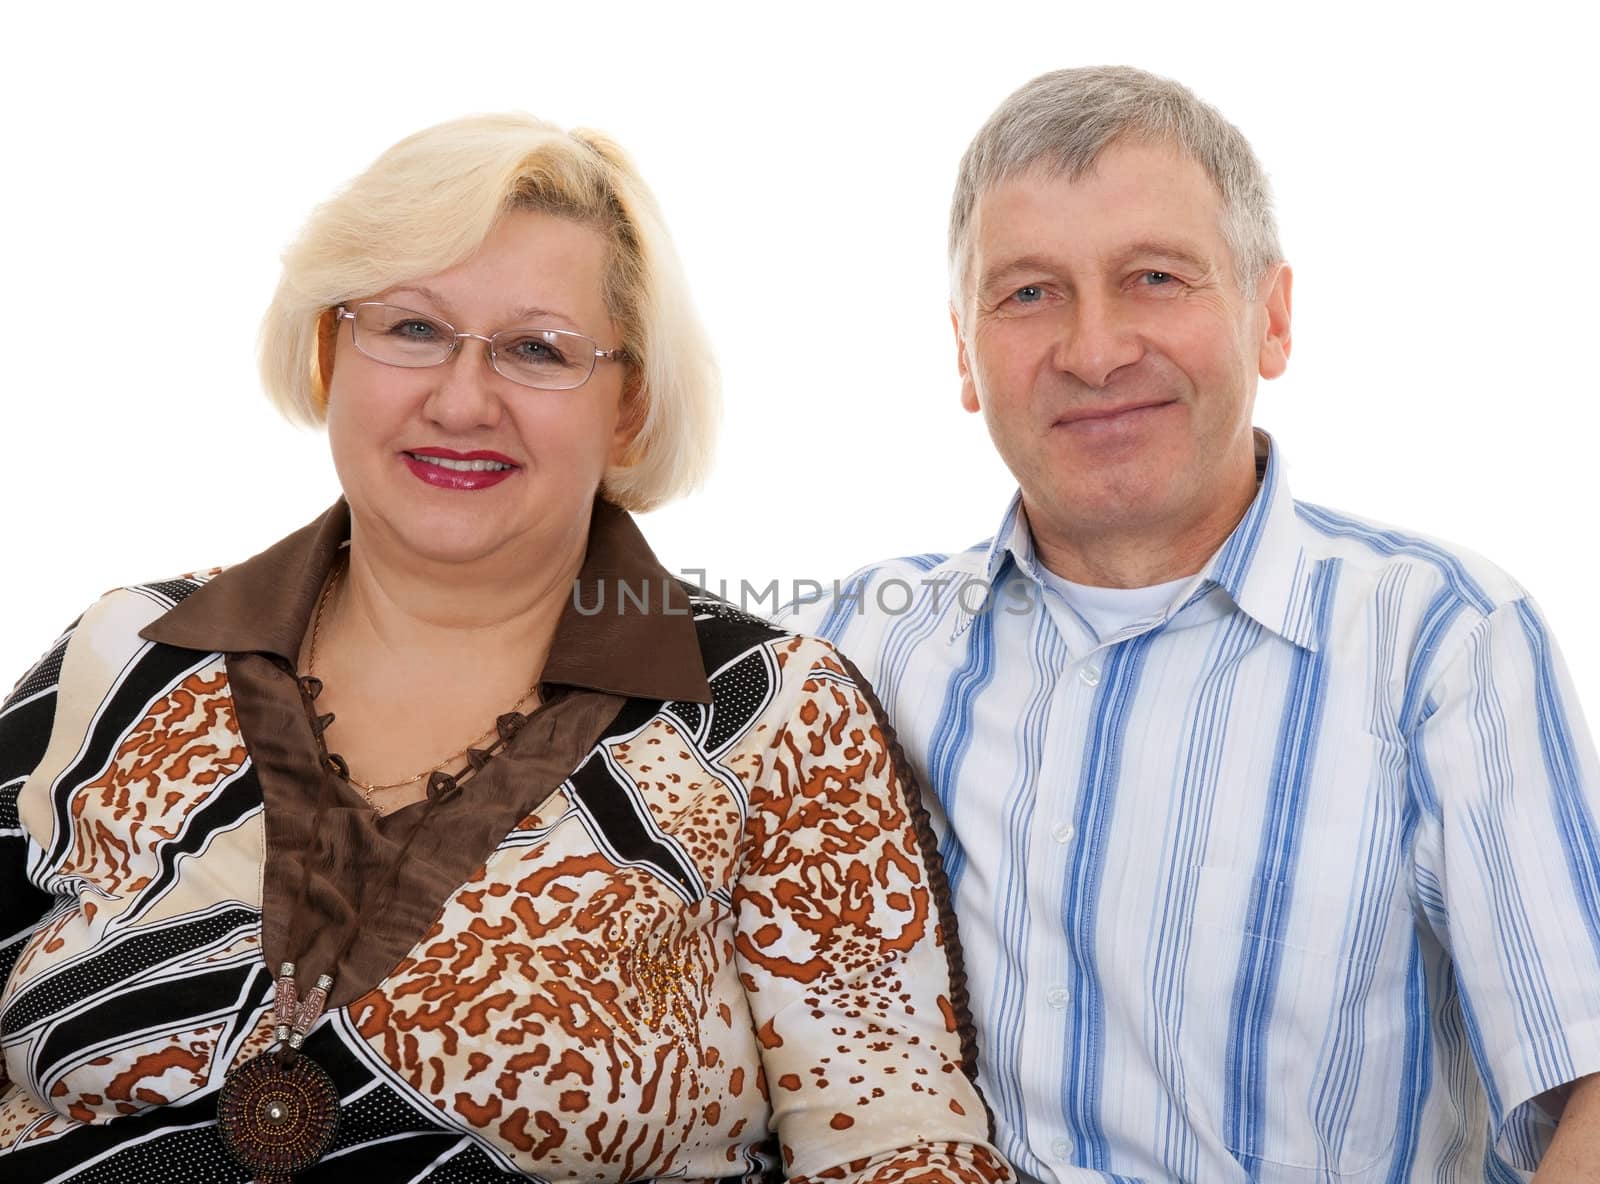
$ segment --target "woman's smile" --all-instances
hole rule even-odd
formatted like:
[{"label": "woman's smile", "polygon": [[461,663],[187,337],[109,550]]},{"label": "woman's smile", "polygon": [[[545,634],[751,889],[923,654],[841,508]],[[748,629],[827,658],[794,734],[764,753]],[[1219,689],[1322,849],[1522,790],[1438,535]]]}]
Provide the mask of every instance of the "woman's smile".
[{"label": "woman's smile", "polygon": [[489,488],[515,475],[522,468],[500,453],[479,451],[460,453],[439,447],[401,452],[402,460],[415,477],[429,485],[446,490],[471,491]]}]

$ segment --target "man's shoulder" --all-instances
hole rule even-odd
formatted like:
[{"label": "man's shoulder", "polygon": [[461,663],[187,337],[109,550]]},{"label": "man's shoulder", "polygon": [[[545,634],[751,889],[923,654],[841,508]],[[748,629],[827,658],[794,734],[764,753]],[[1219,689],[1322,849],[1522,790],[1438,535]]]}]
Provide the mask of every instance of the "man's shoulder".
[{"label": "man's shoulder", "polygon": [[871,563],[827,584],[812,580],[796,588],[796,598],[778,609],[772,619],[786,629],[817,636],[842,646],[863,629],[880,631],[903,619],[939,616],[963,594],[979,599],[975,585],[987,590],[987,567],[990,543],[987,539],[963,550],[900,556]]},{"label": "man's shoulder", "polygon": [[1307,556],[1317,559],[1336,559],[1355,577],[1374,584],[1388,584],[1400,579],[1421,581],[1442,596],[1454,597],[1483,615],[1527,597],[1527,589],[1496,563],[1464,545],[1359,514],[1298,500],[1293,505]]}]

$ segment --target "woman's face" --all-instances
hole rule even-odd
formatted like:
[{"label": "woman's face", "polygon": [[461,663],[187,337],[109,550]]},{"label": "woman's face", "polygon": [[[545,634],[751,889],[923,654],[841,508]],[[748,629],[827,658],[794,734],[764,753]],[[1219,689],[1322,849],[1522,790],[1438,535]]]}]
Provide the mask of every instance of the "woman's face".
[{"label": "woman's face", "polygon": [[[341,321],[330,382],[327,426],[334,463],[358,532],[434,562],[461,562],[539,553],[566,542],[581,529],[606,466],[618,463],[630,439],[622,414],[625,366],[600,360],[584,385],[565,390],[534,389],[504,377],[489,365],[486,342],[466,338],[443,365],[410,369],[377,362],[354,347],[353,322]],[[621,345],[601,294],[608,243],[590,226],[549,214],[520,211],[503,216],[474,255],[455,267],[352,300],[384,302],[446,321],[458,331],[490,336],[502,330],[529,327],[581,332],[605,350]]]}]

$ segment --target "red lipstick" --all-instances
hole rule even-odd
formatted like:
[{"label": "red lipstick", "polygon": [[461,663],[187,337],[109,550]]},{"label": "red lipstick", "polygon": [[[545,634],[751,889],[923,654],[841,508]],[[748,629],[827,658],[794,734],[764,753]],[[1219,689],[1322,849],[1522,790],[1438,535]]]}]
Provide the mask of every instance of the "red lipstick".
[{"label": "red lipstick", "polygon": [[465,491],[475,491],[495,486],[518,471],[521,467],[505,455],[492,451],[478,450],[462,452],[444,448],[430,447],[402,452],[402,459],[412,474],[420,480],[437,488]]}]

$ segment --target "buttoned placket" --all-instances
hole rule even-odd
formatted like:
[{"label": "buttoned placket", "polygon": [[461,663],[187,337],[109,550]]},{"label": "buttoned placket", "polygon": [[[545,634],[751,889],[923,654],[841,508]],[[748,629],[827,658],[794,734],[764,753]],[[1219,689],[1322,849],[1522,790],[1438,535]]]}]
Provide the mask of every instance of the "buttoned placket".
[{"label": "buttoned placket", "polygon": [[[1105,704],[1107,672],[1120,648],[1153,631],[1164,629],[1192,606],[1194,589],[1189,589],[1164,613],[1135,623],[1103,641],[1021,563],[1013,578],[1031,578],[1041,611],[1046,611],[1069,656],[1057,679],[1048,720],[1033,827],[1029,840],[1030,906],[1036,919],[1048,918],[1055,923],[1033,924],[1026,963],[1022,1081],[1062,1082],[1064,1068],[1092,1018],[1080,1009],[1086,992],[1093,987],[1064,927],[1062,909],[1074,867],[1094,853],[1083,851],[1084,761]],[[1072,1168],[1079,1136],[1063,1115],[1060,1089],[1026,1093],[1029,1147],[1047,1169]]]}]

